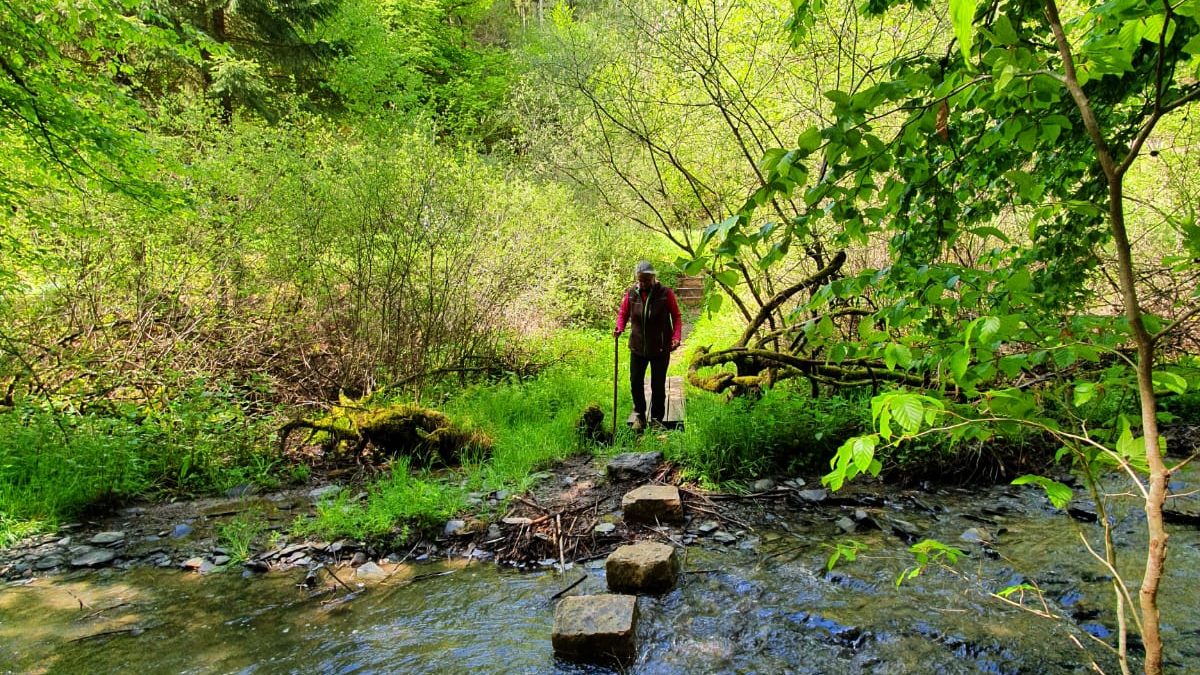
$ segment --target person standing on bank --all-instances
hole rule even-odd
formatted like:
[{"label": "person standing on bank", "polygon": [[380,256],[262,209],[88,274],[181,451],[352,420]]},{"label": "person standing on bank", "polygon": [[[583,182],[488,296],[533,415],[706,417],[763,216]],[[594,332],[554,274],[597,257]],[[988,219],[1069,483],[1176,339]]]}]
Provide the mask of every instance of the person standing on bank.
[{"label": "person standing on bank", "polygon": [[661,425],[665,416],[666,398],[666,375],[671,352],[678,348],[681,342],[682,318],[674,291],[658,282],[656,271],[648,261],[640,261],[635,268],[635,285],[626,291],[619,309],[614,336],[619,337],[629,326],[630,372],[630,383],[633,402],[633,413],[629,422],[636,431],[646,427],[645,371],[648,365],[651,373],[650,422]]}]

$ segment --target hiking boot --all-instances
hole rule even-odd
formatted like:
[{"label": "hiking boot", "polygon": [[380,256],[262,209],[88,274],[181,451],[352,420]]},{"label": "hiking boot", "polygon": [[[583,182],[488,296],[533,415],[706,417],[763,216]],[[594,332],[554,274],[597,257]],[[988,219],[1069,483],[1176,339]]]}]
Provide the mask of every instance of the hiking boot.
[{"label": "hiking boot", "polygon": [[636,412],[631,414],[627,424],[635,431],[643,431],[646,427],[646,420],[644,415]]}]

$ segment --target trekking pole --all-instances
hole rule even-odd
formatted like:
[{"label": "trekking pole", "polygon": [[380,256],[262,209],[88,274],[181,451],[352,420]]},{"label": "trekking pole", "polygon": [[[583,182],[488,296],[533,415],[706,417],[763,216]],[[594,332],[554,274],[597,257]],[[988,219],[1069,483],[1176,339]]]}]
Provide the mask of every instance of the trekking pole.
[{"label": "trekking pole", "polygon": [[616,444],[617,413],[619,376],[619,334],[614,334],[614,371],[613,394],[612,433],[613,443]]}]

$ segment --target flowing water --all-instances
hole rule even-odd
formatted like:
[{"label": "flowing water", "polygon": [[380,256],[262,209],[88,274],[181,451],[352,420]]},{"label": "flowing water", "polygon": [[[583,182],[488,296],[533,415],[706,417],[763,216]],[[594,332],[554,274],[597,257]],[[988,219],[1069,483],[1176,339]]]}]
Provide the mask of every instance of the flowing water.
[{"label": "flowing water", "polygon": [[[921,493],[890,492],[864,508],[884,528],[843,535],[835,519],[853,514],[855,508],[826,504],[808,510],[766,509],[761,522],[731,545],[690,545],[680,586],[664,596],[640,598],[639,657],[626,671],[642,673],[1077,673],[1092,671],[1092,659],[1106,672],[1119,672],[1105,645],[1116,644],[1111,579],[1081,544],[1080,531],[1096,545],[1097,529],[1052,510],[1036,489],[1003,487]],[[0,589],[0,672],[132,673],[558,673],[605,672],[558,662],[552,656],[553,594],[581,576],[588,578],[570,593],[604,592],[603,570],[579,566],[565,573],[508,571],[481,563],[406,567],[389,579],[350,597],[344,588],[316,596],[296,585],[303,575],[274,574],[246,579],[233,572],[198,575],[155,569],[95,572]],[[1168,573],[1161,595],[1168,670],[1200,673],[1200,533],[1194,525],[1173,525]],[[897,587],[895,578],[913,560],[894,525],[896,520],[966,551],[952,572],[935,568]],[[1122,572],[1130,581],[1139,578],[1145,526],[1133,500],[1112,517],[1124,546]],[[1018,583],[1037,584],[1046,602],[1026,591],[1025,606],[1060,618],[1043,618],[987,595]],[[868,546],[856,559],[826,573],[827,543],[848,537]],[[994,549],[960,539],[972,527],[994,536]],[[1200,473],[1192,470],[1172,485],[1180,493],[1200,485]],[[1182,498],[1172,507],[1197,513],[1194,498]]]}]

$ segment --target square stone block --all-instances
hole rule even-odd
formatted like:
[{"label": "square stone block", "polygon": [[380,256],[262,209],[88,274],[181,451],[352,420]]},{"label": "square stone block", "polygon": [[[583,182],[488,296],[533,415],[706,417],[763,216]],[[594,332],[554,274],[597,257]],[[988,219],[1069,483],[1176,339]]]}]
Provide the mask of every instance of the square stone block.
[{"label": "square stone block", "polygon": [[609,589],[618,592],[641,593],[663,593],[672,589],[677,582],[679,570],[678,558],[674,547],[656,542],[641,542],[636,544],[621,546],[608,557],[606,564],[606,573]]},{"label": "square stone block", "polygon": [[556,609],[552,641],[555,653],[559,657],[567,660],[592,663],[631,662],[636,656],[636,628],[638,616],[635,596],[604,594],[591,596],[570,596],[561,600]]},{"label": "square stone block", "polygon": [[683,520],[683,512],[681,499],[677,486],[667,486],[651,485],[637,488],[627,493],[622,500],[622,510],[626,521],[653,524],[660,522],[678,522]]}]

